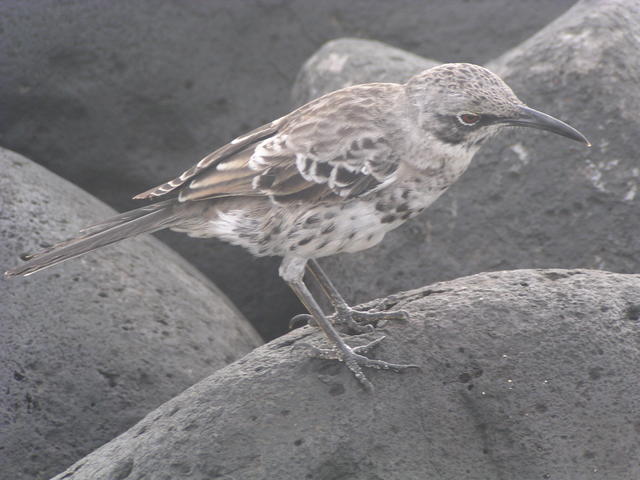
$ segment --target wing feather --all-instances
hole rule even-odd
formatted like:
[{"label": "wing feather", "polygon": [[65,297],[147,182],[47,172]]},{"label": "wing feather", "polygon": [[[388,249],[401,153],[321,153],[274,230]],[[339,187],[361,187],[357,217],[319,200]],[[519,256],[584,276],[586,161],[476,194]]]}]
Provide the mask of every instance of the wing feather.
[{"label": "wing feather", "polygon": [[[286,116],[240,137],[209,155],[177,178],[137,196],[143,198],[159,196],[179,188],[179,201],[193,201],[232,196],[266,196],[279,203],[317,201],[330,198],[351,198],[365,195],[394,181],[400,160],[394,155],[389,130],[381,127],[381,120],[389,116],[381,106],[373,108],[371,98],[385,98],[371,91],[372,86],[361,86],[335,92],[308,104]],[[382,93],[392,84],[378,84]]]},{"label": "wing feather", "polygon": [[218,163],[246,149],[247,147],[273,135],[277,132],[280,125],[284,117],[260,127],[244,135],[233,140],[229,143],[206,156],[195,165],[181,174],[180,176],[170,181],[141,193],[133,197],[135,199],[146,199],[161,196],[172,191],[181,186],[188,180],[194,177],[210,166]]}]

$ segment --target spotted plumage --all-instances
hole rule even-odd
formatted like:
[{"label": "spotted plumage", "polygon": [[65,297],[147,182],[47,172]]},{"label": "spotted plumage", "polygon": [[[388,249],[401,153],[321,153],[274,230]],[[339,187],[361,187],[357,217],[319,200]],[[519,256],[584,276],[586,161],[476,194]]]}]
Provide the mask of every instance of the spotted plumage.
[{"label": "spotted plumage", "polygon": [[9,272],[7,276],[26,275],[128,237],[169,228],[197,237],[216,237],[241,246],[257,256],[275,255],[283,257],[279,275],[287,281],[335,346],[337,358],[343,360],[365,386],[370,386],[360,367],[403,369],[410,367],[369,359],[359,354],[369,348],[353,349],[347,346],[325,316],[302,280],[307,264],[336,308],[336,317],[348,323],[367,315],[349,308],[314,260],[332,254],[363,250],[379,243],[388,232],[424,210],[461,176],[484,141],[505,125],[520,125],[536,127],[586,142],[580,133],[560,121],[525,106],[499,77],[482,67],[468,64],[447,64],[419,73],[405,84],[377,83],[350,87],[323,96],[278,119],[229,142],[174,179],[135,196],[158,201],[84,230],[80,236],[45,250]]}]

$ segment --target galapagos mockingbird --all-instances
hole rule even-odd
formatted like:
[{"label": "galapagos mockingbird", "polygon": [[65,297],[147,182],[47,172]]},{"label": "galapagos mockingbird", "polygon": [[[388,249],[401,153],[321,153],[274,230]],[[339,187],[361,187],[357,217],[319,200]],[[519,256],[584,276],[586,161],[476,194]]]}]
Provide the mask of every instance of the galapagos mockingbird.
[{"label": "galapagos mockingbird", "polygon": [[352,86],[327,94],[274,121],[237,138],[212,153],[173,180],[139,194],[136,199],[161,199],[154,203],[132,210],[81,231],[79,236],[31,256],[27,262],[5,273],[8,277],[27,275],[125,238],[169,228],[196,237],[216,237],[245,248],[257,256],[281,256],[280,276],[287,282],[331,342],[332,349],[315,349],[318,356],[343,361],[365,388],[372,388],[361,367],[402,370],[416,366],[390,363],[363,355],[384,337],[357,348],[347,345],[302,280],[306,267],[317,280],[336,311],[332,319],[352,326],[384,318],[406,317],[406,312],[360,312],[349,307],[319,266],[315,259],[341,252],[356,252],[378,244],[386,233],[424,210],[461,176],[482,144],[504,126],[524,126],[546,130],[590,145],[580,132],[563,122],[526,106],[499,77],[481,66],[460,63],[440,65],[417,74],[405,84],[377,83]]}]

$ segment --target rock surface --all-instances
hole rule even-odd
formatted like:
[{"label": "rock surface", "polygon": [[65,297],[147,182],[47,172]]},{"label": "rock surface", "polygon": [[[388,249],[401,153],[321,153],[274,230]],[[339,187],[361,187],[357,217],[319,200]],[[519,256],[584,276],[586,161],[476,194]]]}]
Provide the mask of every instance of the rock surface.
[{"label": "rock surface", "polygon": [[[629,273],[638,271],[640,197],[637,193],[640,176],[635,139],[640,128],[640,56],[640,4],[634,0],[617,0],[612,2],[589,1],[580,2],[564,15],[527,41],[490,64],[526,103],[570,123],[588,136],[593,144],[593,149],[544,132],[520,128],[503,132],[480,151],[461,180],[423,214],[387,236],[384,242],[374,249],[356,254],[331,257],[322,262],[347,299],[359,301],[428,283],[483,271],[533,267],[589,267]],[[315,58],[316,71],[302,73],[299,78],[326,77],[326,73],[316,68],[324,59]],[[376,79],[372,66],[370,80]],[[296,91],[306,91],[305,87],[298,86]],[[327,81],[332,85],[341,80]]]},{"label": "rock surface", "polygon": [[[234,479],[348,479],[352,480],[465,479],[573,480],[591,478],[634,480],[640,477],[640,451],[637,447],[640,424],[640,386],[636,380],[640,354],[640,276],[581,270],[528,270],[483,274],[434,285],[386,299],[388,307],[407,309],[411,315],[409,322],[386,325],[383,330],[389,337],[379,345],[374,357],[418,363],[424,370],[407,373],[368,372],[377,389],[374,394],[365,393],[346,369],[334,362],[307,358],[301,343],[322,344],[319,333],[307,326],[262,347],[211,376],[161,406],[128,431],[55,477],[59,480],[118,480],[142,478]],[[351,345],[363,343],[364,338],[350,338]]]},{"label": "rock surface", "polygon": [[[262,342],[256,332],[216,287],[174,252],[151,237],[129,240],[25,278],[5,279],[0,276],[0,424],[0,477],[15,480],[38,480],[50,477],[134,424],[148,412],[217,369],[237,359]],[[0,154],[0,272],[17,264],[21,254],[43,248],[42,241],[59,241],[91,223],[114,214],[112,210],[85,192],[25,158],[5,149]]]},{"label": "rock surface", "polygon": [[[482,2],[406,0],[399,2],[360,0],[322,0],[164,1],[111,2],[103,0],[5,0],[0,3],[0,144],[26,155],[121,211],[132,208],[131,196],[175,176],[203,156],[238,135],[287,113],[290,89],[300,65],[326,41],[343,36],[374,38],[436,58],[484,61],[517,44],[571,6],[575,0],[537,0],[534,4],[509,0],[486,0]],[[272,337],[283,331],[289,318],[302,310],[277,275],[277,259],[255,261],[243,251],[215,241],[195,241],[177,233],[161,237],[217,284],[265,336]]]}]

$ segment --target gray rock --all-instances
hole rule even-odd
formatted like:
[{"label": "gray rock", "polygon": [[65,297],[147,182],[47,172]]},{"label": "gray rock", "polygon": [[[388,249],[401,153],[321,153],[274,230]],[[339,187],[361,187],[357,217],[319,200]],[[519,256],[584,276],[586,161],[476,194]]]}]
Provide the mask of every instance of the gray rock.
[{"label": "gray rock", "polygon": [[[521,480],[605,478],[609,480],[636,480],[640,475],[640,451],[636,446],[639,432],[640,386],[636,380],[640,353],[640,276],[581,270],[527,270],[478,275],[427,287],[386,299],[389,307],[405,308],[412,316],[407,323],[388,324],[383,330],[388,336],[375,353],[375,357],[418,363],[424,370],[406,373],[368,372],[377,389],[374,394],[365,393],[348,371],[334,362],[307,358],[301,342],[322,345],[320,334],[306,327],[265,345],[239,361],[219,371],[157,409],[131,429],[60,474],[56,480],[118,480],[139,478],[242,479],[386,479],[517,479]],[[354,346],[366,340],[353,337]]]},{"label": "gray rock", "polygon": [[[509,0],[486,0],[482,2],[403,0],[400,7],[396,2],[363,0],[261,0],[192,2],[143,0],[132,2],[112,2],[101,0],[31,1],[5,0],[0,3],[0,106],[0,143],[31,158],[121,211],[132,208],[131,196],[167,180],[234,137],[287,113],[290,88],[301,63],[327,40],[344,36],[374,38],[436,58],[484,61],[523,40],[568,8],[575,0],[537,0],[534,4]],[[255,261],[242,250],[213,241],[195,241],[177,233],[161,237],[214,281],[265,335],[272,337],[281,332],[292,314],[302,311],[285,285],[277,279],[277,259]]]},{"label": "gray rock", "polygon": [[[15,480],[46,479],[133,425],[151,410],[220,367],[234,361],[261,343],[259,336],[223,294],[189,264],[157,240],[149,237],[129,240],[26,278],[6,279],[0,276],[0,382],[3,395],[0,399],[0,477]],[[87,225],[114,214],[111,209],[75,186],[21,156],[6,150],[0,152],[0,272],[19,263],[18,255],[40,249],[43,241],[60,241]]]},{"label": "gray rock", "polygon": [[565,120],[584,132],[594,145],[591,149],[557,136],[528,129],[515,129],[503,133],[482,149],[463,178],[421,216],[388,235],[383,243],[374,249],[356,254],[328,258],[322,262],[343,293],[351,300],[362,301],[375,296],[476,272],[514,268],[539,267],[589,267],[624,272],[638,272],[637,253],[640,249],[640,227],[638,185],[640,181],[635,140],[640,129],[640,91],[637,86],[640,75],[640,5],[634,0],[612,2],[583,1],[529,40],[488,65],[501,74],[523,100],[533,107]]},{"label": "gray rock", "polygon": [[327,93],[346,87],[358,84],[376,82],[385,82],[404,83],[413,75],[440,63],[376,41],[346,38],[328,42],[306,61],[298,73],[292,92],[293,106],[300,106]]}]

